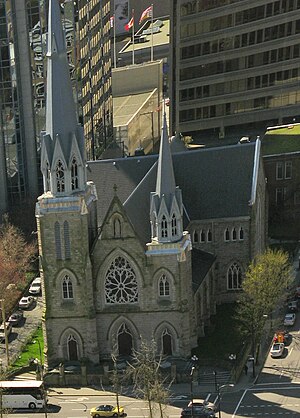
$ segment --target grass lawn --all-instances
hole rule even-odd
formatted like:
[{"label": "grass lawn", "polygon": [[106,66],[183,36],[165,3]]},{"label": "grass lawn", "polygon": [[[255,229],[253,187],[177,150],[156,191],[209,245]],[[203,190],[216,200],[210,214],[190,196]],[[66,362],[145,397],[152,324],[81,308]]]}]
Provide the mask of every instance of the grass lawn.
[{"label": "grass lawn", "polygon": [[214,321],[212,331],[207,333],[208,335],[203,338],[199,338],[198,343],[198,348],[194,350],[199,359],[216,360],[227,361],[230,354],[236,354],[241,351],[243,338],[240,333],[236,319],[234,317],[236,304],[224,304],[217,307],[217,313],[213,321]]},{"label": "grass lawn", "polygon": [[42,332],[42,328],[40,327],[35,331],[22,351],[18,359],[13,363],[12,367],[15,368],[19,368],[28,365],[31,359],[35,359],[36,358],[43,363],[44,363],[43,352],[44,344]]}]

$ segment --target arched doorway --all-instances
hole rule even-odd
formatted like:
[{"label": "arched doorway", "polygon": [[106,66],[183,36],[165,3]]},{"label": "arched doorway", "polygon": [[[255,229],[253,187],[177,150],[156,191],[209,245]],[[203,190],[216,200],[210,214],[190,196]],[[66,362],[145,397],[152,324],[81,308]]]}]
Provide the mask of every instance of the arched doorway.
[{"label": "arched doorway", "polygon": [[78,345],[76,340],[74,336],[72,335],[71,334],[68,338],[67,344],[68,348],[68,357],[70,361],[78,361]]},{"label": "arched doorway", "polygon": [[118,338],[118,347],[119,355],[128,356],[132,355],[132,337],[128,328],[126,324],[122,324],[120,328],[119,327]]},{"label": "arched doorway", "polygon": [[172,355],[172,338],[167,329],[166,328],[163,332],[162,337],[162,343],[163,351],[163,355]]}]

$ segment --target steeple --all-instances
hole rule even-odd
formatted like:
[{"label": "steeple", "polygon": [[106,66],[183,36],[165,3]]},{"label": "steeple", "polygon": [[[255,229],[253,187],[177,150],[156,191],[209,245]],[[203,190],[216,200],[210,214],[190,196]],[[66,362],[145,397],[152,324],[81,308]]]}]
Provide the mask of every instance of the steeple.
[{"label": "steeple", "polygon": [[69,195],[76,192],[85,190],[86,184],[85,159],[85,147],[82,127],[78,124],[74,100],[67,56],[65,37],[62,26],[59,2],[58,0],[49,0],[48,31],[47,60],[46,115],[46,129],[41,134],[41,168],[44,180],[44,192],[51,192],[53,196],[58,196]]},{"label": "steeple", "polygon": [[176,185],[175,180],[172,158],[168,136],[168,131],[167,126],[166,115],[164,112],[159,155],[158,164],[156,186],[156,191],[151,194],[150,219],[151,223],[152,239],[160,243],[169,242],[176,242],[182,238],[183,230],[182,219],[183,209],[181,191]]}]

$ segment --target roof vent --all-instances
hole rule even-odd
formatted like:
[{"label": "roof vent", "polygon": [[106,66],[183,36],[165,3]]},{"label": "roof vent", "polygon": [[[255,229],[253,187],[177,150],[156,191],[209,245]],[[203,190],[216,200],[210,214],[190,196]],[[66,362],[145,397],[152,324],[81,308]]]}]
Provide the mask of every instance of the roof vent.
[{"label": "roof vent", "polygon": [[144,148],[142,147],[138,147],[137,149],[136,147],[135,154],[133,155],[137,156],[141,156],[145,155]]},{"label": "roof vent", "polygon": [[240,137],[239,143],[241,144],[248,143],[250,142],[250,138],[249,136],[245,136],[241,138]]}]

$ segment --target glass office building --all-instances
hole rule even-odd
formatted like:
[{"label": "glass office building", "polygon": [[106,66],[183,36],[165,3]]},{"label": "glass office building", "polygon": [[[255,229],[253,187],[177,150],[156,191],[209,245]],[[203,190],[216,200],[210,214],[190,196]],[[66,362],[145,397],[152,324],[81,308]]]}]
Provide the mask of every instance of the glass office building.
[{"label": "glass office building", "polygon": [[173,0],[171,8],[172,78],[171,111],[172,129],[184,133],[193,133],[194,138],[200,134],[222,138],[231,135],[263,134],[267,126],[299,121],[300,85],[300,70],[299,66],[300,48],[299,42],[300,26],[300,0],[225,0]]}]

